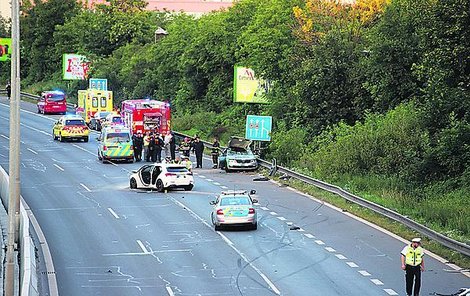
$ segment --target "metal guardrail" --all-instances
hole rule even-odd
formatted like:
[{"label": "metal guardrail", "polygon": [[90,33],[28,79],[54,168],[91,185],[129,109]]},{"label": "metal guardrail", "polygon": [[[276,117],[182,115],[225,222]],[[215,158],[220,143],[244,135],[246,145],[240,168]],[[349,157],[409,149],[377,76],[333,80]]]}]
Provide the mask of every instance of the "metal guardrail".
[{"label": "metal guardrail", "polygon": [[[409,218],[382,206],[352,194],[339,187],[313,178],[281,166],[277,166],[276,161],[270,162],[262,159],[258,159],[259,165],[270,170],[270,174],[273,175],[278,172],[334,194],[338,195],[347,200],[368,209],[402,224],[439,243],[451,249],[467,256],[470,256],[470,245],[454,240],[414,221]],[[206,141],[202,141],[207,148],[212,148],[212,144]],[[177,137],[188,137],[188,135],[174,132]]]},{"label": "metal guardrail", "polygon": [[[439,243],[451,249],[467,256],[470,256],[470,245],[457,241],[435,231],[410,219],[394,211],[372,202],[352,194],[337,186],[321,181],[275,164],[262,159],[258,159],[260,166],[270,169],[271,173],[274,175],[276,171],[306,183],[340,196],[349,201],[382,215],[402,224]],[[22,96],[33,99],[38,99],[39,96],[21,92]],[[188,135],[175,132],[176,136],[181,138],[188,137]],[[212,148],[212,144],[206,141],[202,141],[207,148]],[[67,104],[70,108],[73,104]]]}]

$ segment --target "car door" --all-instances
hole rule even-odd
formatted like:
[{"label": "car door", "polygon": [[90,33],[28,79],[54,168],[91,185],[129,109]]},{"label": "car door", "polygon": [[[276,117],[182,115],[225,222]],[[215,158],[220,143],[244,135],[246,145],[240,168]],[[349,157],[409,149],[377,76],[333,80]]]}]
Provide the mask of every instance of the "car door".
[{"label": "car door", "polygon": [[150,185],[153,168],[153,166],[151,165],[147,165],[143,167],[142,167],[139,172],[139,176],[143,185],[147,187],[151,186]]},{"label": "car door", "polygon": [[152,187],[156,187],[156,183],[159,176],[162,172],[162,170],[161,166],[157,165],[156,166],[155,164],[154,169],[152,173]]}]

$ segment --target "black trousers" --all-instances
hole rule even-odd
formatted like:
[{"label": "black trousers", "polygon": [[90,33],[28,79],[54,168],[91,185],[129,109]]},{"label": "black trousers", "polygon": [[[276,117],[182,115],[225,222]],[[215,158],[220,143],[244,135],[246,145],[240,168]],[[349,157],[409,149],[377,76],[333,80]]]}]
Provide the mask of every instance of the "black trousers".
[{"label": "black trousers", "polygon": [[[418,296],[420,291],[421,281],[421,272],[420,265],[416,266],[406,265],[405,271],[406,271],[405,275],[406,283],[406,291],[407,295],[411,295]],[[414,282],[414,294],[412,293],[413,291],[413,280]]]},{"label": "black trousers", "polygon": [[212,154],[212,157],[213,167],[217,167],[218,163],[218,154]]},{"label": "black trousers", "polygon": [[203,154],[202,152],[197,152],[195,153],[196,157],[196,167],[198,168],[202,168],[202,164]]}]

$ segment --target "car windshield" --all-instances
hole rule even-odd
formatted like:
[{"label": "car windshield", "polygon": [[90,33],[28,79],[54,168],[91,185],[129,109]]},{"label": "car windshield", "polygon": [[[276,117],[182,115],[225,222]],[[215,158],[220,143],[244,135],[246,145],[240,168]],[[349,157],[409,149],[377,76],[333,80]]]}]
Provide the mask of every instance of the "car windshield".
[{"label": "car windshield", "polygon": [[251,203],[249,198],[245,196],[236,196],[232,197],[223,197],[220,202],[221,207],[222,206],[239,205],[250,205]]},{"label": "car windshield", "polygon": [[85,124],[83,120],[77,119],[70,119],[65,121],[65,125],[69,126],[72,125],[84,126]]},{"label": "car windshield", "polygon": [[251,150],[247,150],[243,148],[239,148],[231,147],[233,148],[228,148],[228,153],[232,154],[233,155],[253,155],[252,151]]},{"label": "car windshield", "polygon": [[97,113],[95,114],[95,118],[105,118],[108,114],[109,116],[110,112],[100,112],[102,113]]},{"label": "car windshield", "polygon": [[63,94],[48,94],[47,96],[47,100],[51,101],[58,102],[65,100],[65,98]]},{"label": "car windshield", "polygon": [[180,172],[182,173],[189,172],[187,168],[185,167],[167,167],[167,171],[173,173]]},{"label": "car windshield", "polygon": [[106,136],[106,141],[109,142],[126,142],[130,141],[129,133],[119,133],[115,132],[117,133],[108,133]]}]

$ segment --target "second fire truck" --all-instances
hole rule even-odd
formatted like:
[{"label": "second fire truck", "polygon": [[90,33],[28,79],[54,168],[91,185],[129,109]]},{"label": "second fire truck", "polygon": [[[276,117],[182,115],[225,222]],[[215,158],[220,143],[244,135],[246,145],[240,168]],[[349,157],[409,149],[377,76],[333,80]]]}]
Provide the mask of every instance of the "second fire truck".
[{"label": "second fire truck", "polygon": [[134,135],[138,130],[145,134],[147,132],[157,132],[163,134],[170,130],[170,121],[171,117],[170,112],[170,103],[148,99],[139,99],[137,100],[126,100],[122,102],[121,115],[124,125],[130,129]]}]

